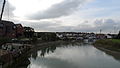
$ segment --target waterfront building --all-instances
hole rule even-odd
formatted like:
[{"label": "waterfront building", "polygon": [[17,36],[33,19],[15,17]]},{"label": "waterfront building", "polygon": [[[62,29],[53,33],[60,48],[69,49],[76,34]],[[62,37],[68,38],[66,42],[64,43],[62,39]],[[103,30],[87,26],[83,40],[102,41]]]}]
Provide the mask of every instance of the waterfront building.
[{"label": "waterfront building", "polygon": [[24,27],[20,24],[15,24],[16,26],[16,37],[22,37],[24,33]]},{"label": "waterfront building", "polygon": [[16,27],[14,23],[10,21],[1,20],[0,23],[0,37],[7,37],[12,38],[16,37]]}]

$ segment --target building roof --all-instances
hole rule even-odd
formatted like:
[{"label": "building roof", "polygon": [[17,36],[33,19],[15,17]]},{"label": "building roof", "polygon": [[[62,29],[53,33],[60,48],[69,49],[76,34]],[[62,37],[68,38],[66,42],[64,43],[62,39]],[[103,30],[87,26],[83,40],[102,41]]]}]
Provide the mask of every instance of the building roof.
[{"label": "building roof", "polygon": [[15,24],[11,21],[1,20],[0,23],[7,24]]},{"label": "building roof", "polygon": [[14,24],[17,26],[23,26],[20,24]]}]

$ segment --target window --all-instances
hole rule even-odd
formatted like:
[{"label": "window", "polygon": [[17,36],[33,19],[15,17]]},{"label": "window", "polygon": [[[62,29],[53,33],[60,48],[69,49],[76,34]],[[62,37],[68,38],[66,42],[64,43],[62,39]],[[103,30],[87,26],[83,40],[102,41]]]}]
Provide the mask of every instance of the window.
[{"label": "window", "polygon": [[16,26],[14,24],[13,29],[16,29]]}]

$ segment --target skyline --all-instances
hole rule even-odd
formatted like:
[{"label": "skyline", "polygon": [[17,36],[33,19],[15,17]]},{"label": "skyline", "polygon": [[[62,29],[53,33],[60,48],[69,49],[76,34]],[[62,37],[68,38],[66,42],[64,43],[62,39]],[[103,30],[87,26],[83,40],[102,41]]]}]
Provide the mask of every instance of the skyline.
[{"label": "skyline", "polygon": [[[59,31],[57,32],[62,31],[62,32],[66,31],[71,32],[77,32],[75,31],[82,32],[99,32],[101,28],[102,30],[102,32],[107,33],[118,33],[118,32],[120,28],[120,22],[119,18],[120,12],[119,13],[120,9],[119,7],[120,5],[120,1],[118,0],[81,0],[44,0],[8,0],[6,6],[5,5],[5,10],[3,18],[5,20],[9,20],[14,22],[15,23],[20,23],[25,26],[30,26],[34,28],[36,32],[37,31],[50,31],[54,32]],[[4,0],[0,0],[0,6],[2,5],[2,1]],[[1,7],[0,9],[1,11]]]}]

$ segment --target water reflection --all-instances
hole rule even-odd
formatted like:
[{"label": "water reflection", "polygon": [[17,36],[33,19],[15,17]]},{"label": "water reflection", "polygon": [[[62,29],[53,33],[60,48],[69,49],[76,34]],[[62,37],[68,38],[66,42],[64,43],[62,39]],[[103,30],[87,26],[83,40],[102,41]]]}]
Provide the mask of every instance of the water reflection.
[{"label": "water reflection", "polygon": [[45,47],[41,49],[38,49],[38,51],[36,51],[36,54],[34,53],[36,57],[34,58],[33,59],[33,55],[30,61],[32,63],[27,67],[34,68],[118,68],[120,67],[120,63],[117,61],[112,57],[108,55],[104,52],[99,50],[88,44],[78,43],[70,43],[66,42],[68,43],[61,43],[56,45],[56,43],[50,45],[49,43],[49,47]]},{"label": "water reflection", "polygon": [[31,54],[31,57],[35,59],[36,59],[38,55],[37,52],[39,50],[35,49],[34,50]]},{"label": "water reflection", "polygon": [[56,48],[56,46],[49,46],[51,47],[46,47],[42,49],[41,50],[41,54],[40,55],[44,57],[45,54],[50,52],[54,53],[54,52]]},{"label": "water reflection", "polygon": [[57,47],[65,47],[76,46],[80,45],[79,46],[83,44],[84,43],[76,42],[56,42],[58,43],[54,43],[43,45],[45,46],[47,47],[45,47],[32,50],[34,51],[30,54],[32,55],[32,59],[33,57],[35,60],[38,55],[38,51],[42,52],[40,54],[41,57],[44,57],[46,53],[47,54],[48,54],[52,52],[53,54],[54,52],[55,51]]},{"label": "water reflection", "polygon": [[[30,63],[30,60],[27,58],[23,58],[25,59],[22,59],[13,63],[13,64],[7,67],[8,68],[27,68]],[[7,68],[2,66],[1,66],[1,68]]]},{"label": "water reflection", "polygon": [[112,57],[120,62],[120,53],[112,51],[106,50],[101,48],[95,47],[102,51],[108,55],[112,56]]},{"label": "water reflection", "polygon": [[48,47],[38,48],[38,47],[32,51],[30,58],[29,56],[23,61],[19,63],[14,67],[10,67],[13,68],[119,68],[120,66],[120,62],[118,62],[118,61],[120,57],[118,59],[117,55],[109,53],[105,51],[100,51],[102,50],[97,49],[91,45],[90,44],[86,44],[77,42],[56,42],[52,43],[46,44],[43,45]]}]

